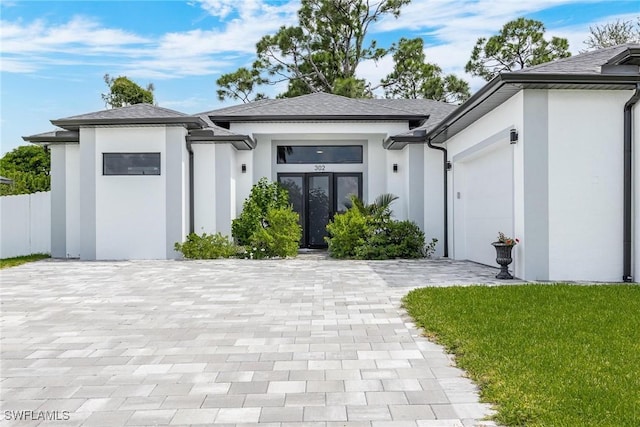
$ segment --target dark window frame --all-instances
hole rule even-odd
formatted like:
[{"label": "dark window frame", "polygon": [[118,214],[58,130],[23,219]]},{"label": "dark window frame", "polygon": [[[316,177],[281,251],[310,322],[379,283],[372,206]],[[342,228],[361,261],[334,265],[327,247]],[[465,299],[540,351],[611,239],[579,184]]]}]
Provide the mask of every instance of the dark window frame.
[{"label": "dark window frame", "polygon": [[[161,176],[161,152],[102,152],[102,175],[105,176]],[[116,156],[119,155],[157,155],[157,171],[154,170],[153,173],[145,173],[143,170],[143,173],[108,173],[106,166],[107,158],[110,156]]]},{"label": "dark window frame", "polygon": [[[364,160],[364,149],[363,145],[357,144],[353,144],[349,145],[276,145],[276,158],[277,164],[363,164]],[[288,147],[294,148],[313,149],[317,150],[322,149],[348,148],[351,149],[355,148],[359,149],[359,159],[352,161],[344,161],[340,160],[334,161],[329,161],[320,159],[309,161],[300,161],[292,162],[286,160],[286,154],[283,156],[280,149],[285,149]]]}]

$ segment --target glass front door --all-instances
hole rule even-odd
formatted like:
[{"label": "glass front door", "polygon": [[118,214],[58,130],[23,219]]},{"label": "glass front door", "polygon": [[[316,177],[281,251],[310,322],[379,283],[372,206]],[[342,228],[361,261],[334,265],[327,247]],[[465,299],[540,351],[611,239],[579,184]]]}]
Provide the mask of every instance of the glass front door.
[{"label": "glass front door", "polygon": [[278,177],[278,182],[289,191],[289,197],[294,209],[299,215],[303,233],[300,247],[315,248],[327,247],[327,242],[323,239],[327,235],[326,226],[335,213],[345,211],[351,194],[362,198],[362,173],[280,173]]}]

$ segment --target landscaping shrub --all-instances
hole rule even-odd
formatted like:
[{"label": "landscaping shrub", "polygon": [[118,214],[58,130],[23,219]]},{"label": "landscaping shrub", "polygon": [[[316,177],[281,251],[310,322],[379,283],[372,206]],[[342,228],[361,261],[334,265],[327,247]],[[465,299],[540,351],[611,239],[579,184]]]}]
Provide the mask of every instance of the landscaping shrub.
[{"label": "landscaping shrub", "polygon": [[355,257],[359,259],[383,259],[406,258],[421,258],[425,256],[425,241],[424,234],[414,222],[408,221],[400,221],[388,220],[381,224],[381,228],[376,228],[366,243],[356,248]]},{"label": "landscaping shrub", "polygon": [[296,256],[298,251],[301,234],[301,228],[298,222],[299,215],[293,211],[291,207],[286,208],[269,208],[263,223],[258,229],[254,231],[250,238],[250,242],[245,256],[249,258],[255,259],[275,257],[281,257]]},{"label": "landscaping shrub", "polygon": [[290,205],[287,191],[275,182],[269,182],[266,178],[262,178],[253,186],[249,196],[244,202],[242,212],[239,217],[232,221],[232,235],[236,240],[239,245],[249,245],[251,241],[251,237],[253,233],[260,229],[267,216],[267,212],[270,208],[277,209],[287,209]]},{"label": "landscaping shrub", "polygon": [[370,227],[367,218],[358,209],[350,208],[345,213],[335,215],[334,219],[327,226],[330,238],[327,239],[329,252],[332,257],[339,258],[351,258],[356,257],[356,249],[366,244],[370,231]]},{"label": "landscaping shrub", "polygon": [[198,235],[194,233],[190,233],[184,243],[176,242],[174,246],[175,250],[181,252],[185,258],[192,259],[210,259],[227,258],[235,256],[239,253],[239,248],[230,241],[228,237],[218,233],[214,235],[205,233]]},{"label": "landscaping shrub", "polygon": [[390,194],[385,194],[378,197],[373,204],[365,205],[360,199],[352,197],[351,206],[346,212],[337,214],[327,227],[330,236],[326,238],[328,243],[330,255],[336,258],[375,259],[412,258],[420,258],[433,254],[436,242],[435,238],[426,248],[424,234],[416,224],[410,221],[397,221],[392,219],[390,205],[397,197]]}]

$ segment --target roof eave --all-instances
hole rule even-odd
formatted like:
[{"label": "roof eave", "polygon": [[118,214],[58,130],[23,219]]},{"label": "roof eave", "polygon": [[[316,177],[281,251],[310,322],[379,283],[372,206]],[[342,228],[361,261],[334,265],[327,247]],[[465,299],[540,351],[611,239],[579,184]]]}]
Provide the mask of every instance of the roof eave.
[{"label": "roof eave", "polygon": [[79,143],[79,133],[75,131],[56,131],[51,135],[45,135],[41,134],[28,136],[23,136],[22,139],[27,142],[45,145],[56,144],[75,143]]},{"label": "roof eave", "polygon": [[324,121],[407,121],[411,120],[425,122],[429,117],[429,115],[410,115],[405,115],[219,115],[212,115],[208,117],[214,122],[238,122],[283,121],[309,121],[313,120]]},{"label": "roof eave", "polygon": [[111,125],[182,125],[188,129],[197,129],[205,127],[206,123],[202,118],[193,116],[187,116],[183,117],[149,118],[106,118],[98,119],[94,118],[90,119],[65,119],[51,120],[51,124],[69,130],[77,130],[81,127],[86,126]]},{"label": "roof eave", "polygon": [[195,135],[187,135],[187,141],[191,143],[230,143],[238,150],[253,150],[257,144],[249,135],[201,135],[203,136]]},{"label": "roof eave", "polygon": [[409,144],[426,143],[426,135],[419,136],[411,135],[394,135],[387,138],[383,143],[383,148],[390,150],[401,150]]},{"label": "roof eave", "polygon": [[[530,85],[578,85],[583,84],[587,85],[606,84],[615,86],[619,85],[621,89],[632,88],[640,81],[640,76],[636,75],[569,74],[512,72],[498,75],[446,117],[437,125],[428,132],[427,139],[434,143],[443,143],[452,136],[459,132],[455,130],[451,135],[447,132],[450,127],[472,111],[479,107],[489,98],[501,90],[509,97]],[[474,120],[489,112],[489,108]],[[503,91],[506,86],[510,87],[510,91]]]}]

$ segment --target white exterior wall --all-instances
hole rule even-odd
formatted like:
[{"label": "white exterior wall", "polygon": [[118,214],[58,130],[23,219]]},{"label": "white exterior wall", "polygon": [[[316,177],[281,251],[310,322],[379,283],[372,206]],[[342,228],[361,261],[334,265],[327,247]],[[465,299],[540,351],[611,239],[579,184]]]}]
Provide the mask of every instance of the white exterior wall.
[{"label": "white exterior wall", "polygon": [[194,230],[196,234],[208,233],[213,235],[216,231],[216,212],[217,196],[215,176],[215,145],[211,143],[206,144],[192,144],[192,149],[194,153]]},{"label": "white exterior wall", "polygon": [[[522,214],[516,207],[522,204],[522,189],[517,187],[520,180],[515,177],[522,168],[522,129],[523,125],[522,112],[524,96],[519,92],[446,142],[449,160],[452,161],[452,170],[448,172],[449,230],[449,256],[455,259],[467,259],[495,266],[495,250],[490,244],[496,240],[499,230],[511,237],[523,237]],[[522,244],[514,247],[514,263],[511,267],[519,278],[523,275],[523,258],[525,238]],[[512,127],[519,130],[521,135],[519,144],[509,144],[509,131]],[[437,203],[437,199],[430,198],[424,203]],[[432,156],[430,164],[439,161]],[[436,217],[436,213],[432,213],[432,218]]]},{"label": "white exterior wall", "polygon": [[434,256],[439,257],[444,256],[444,198],[443,175],[443,154],[441,151],[429,148],[425,144],[424,149],[424,181],[420,183],[423,188],[424,218],[424,229],[426,242],[430,243],[433,237],[438,240]]},{"label": "white exterior wall", "polygon": [[72,145],[65,145],[66,160],[65,164],[66,202],[66,258],[80,258],[80,201],[81,197],[80,180],[80,147],[77,143]]},{"label": "white exterior wall", "polygon": [[75,258],[80,256],[80,226],[79,222],[80,206],[80,171],[79,144],[57,144],[50,146],[51,160],[51,216],[50,220],[51,228],[51,256],[57,258]]},{"label": "white exterior wall", "polygon": [[549,92],[549,273],[551,280],[565,280],[620,281],[622,277],[623,197],[623,107],[634,91],[576,91],[557,90]]},{"label": "white exterior wall", "polygon": [[632,118],[633,122],[632,138],[633,172],[633,184],[632,186],[634,194],[633,203],[633,210],[632,259],[632,275],[635,282],[640,282],[640,103],[637,103],[633,110]]},{"label": "white exterior wall", "polygon": [[[406,122],[354,123],[355,122],[317,123],[301,122],[299,123],[232,123],[231,131],[241,134],[253,135],[257,142],[256,148],[250,152],[251,160],[243,161],[247,158],[245,153],[237,151],[238,160],[235,168],[239,174],[240,163],[246,163],[248,168],[247,176],[251,177],[251,186],[264,176],[275,182],[278,172],[291,172],[310,173],[315,172],[315,165],[276,165],[276,144],[285,142],[298,145],[329,144],[363,144],[364,163],[360,165],[348,164],[326,164],[323,172],[363,172],[363,197],[368,203],[383,193],[392,192],[401,198],[393,204],[394,215],[401,219],[407,219],[410,193],[406,184],[409,177],[408,155],[405,150],[396,152],[382,148],[383,141],[390,135],[399,134],[409,130]],[[242,202],[249,192],[248,180],[243,177],[237,193],[237,214],[241,211]],[[397,175],[392,172],[393,163],[398,163],[399,169]],[[414,219],[420,224],[423,220],[421,215]]]},{"label": "white exterior wall", "polygon": [[51,253],[51,192],[39,192],[38,193],[6,196],[0,197],[0,258],[7,258],[38,253]]},{"label": "white exterior wall", "polygon": [[[179,167],[184,180],[188,171],[186,167],[167,164],[170,162],[187,162],[186,155],[182,149],[174,150],[172,158],[167,157],[167,144],[185,144],[183,139],[173,136],[173,140],[168,140],[168,128],[157,126],[155,127],[108,127],[95,129],[95,162],[96,183],[95,187],[96,213],[95,225],[96,229],[95,243],[97,259],[163,259],[171,256],[167,248],[175,243],[167,238],[167,210],[169,206],[167,202],[167,174],[172,168]],[[161,175],[135,176],[102,176],[102,154],[110,152],[159,152],[161,156]],[[188,201],[188,197],[181,196],[174,199],[185,205]],[[177,219],[181,228],[180,232],[184,235],[185,219]],[[177,188],[183,189],[183,182],[172,182]],[[187,211],[184,206],[177,206],[178,210],[184,213]],[[175,157],[176,152],[182,153]]]}]

